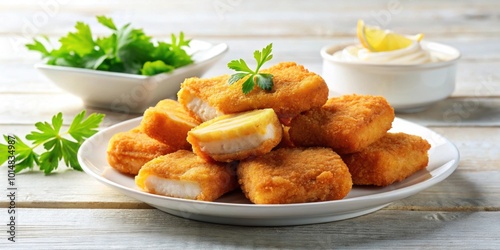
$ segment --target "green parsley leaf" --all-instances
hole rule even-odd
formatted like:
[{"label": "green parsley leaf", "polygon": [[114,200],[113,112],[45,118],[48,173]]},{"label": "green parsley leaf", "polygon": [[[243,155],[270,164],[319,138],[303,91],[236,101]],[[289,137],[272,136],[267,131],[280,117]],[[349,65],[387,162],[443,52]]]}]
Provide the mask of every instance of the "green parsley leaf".
[{"label": "green parsley leaf", "polygon": [[90,56],[82,58],[83,64],[84,64],[84,68],[95,69],[93,70],[99,69],[102,64],[107,60],[109,56],[107,55],[101,55],[93,56],[95,55],[90,55]]},{"label": "green parsley leaf", "polygon": [[257,72],[264,63],[272,59],[273,58],[272,51],[272,43],[268,45],[261,51],[256,50],[254,53],[254,57],[258,63],[257,68],[255,72]]},{"label": "green parsley leaf", "polygon": [[36,144],[42,144],[42,143],[51,139],[58,136],[60,128],[61,128],[63,120],[62,119],[62,113],[58,113],[58,114],[52,117],[52,124],[51,124],[47,122],[39,122],[35,123],[35,127],[41,132],[36,131],[32,131],[31,133],[26,136],[26,139],[33,141]]},{"label": "green parsley leaf", "polygon": [[247,94],[248,93],[252,90],[253,90],[254,86],[254,81],[253,76],[249,76],[251,77],[248,77],[245,81],[242,86],[242,89],[243,93]]},{"label": "green parsley leaf", "polygon": [[60,160],[61,160],[62,156],[61,151],[61,147],[59,143],[56,143],[52,149],[45,152],[41,154],[39,166],[40,170],[44,171],[45,174],[49,174],[53,171],[57,169]]},{"label": "green parsley leaf", "polygon": [[[59,39],[61,46],[56,49],[52,49],[52,46],[45,45],[45,41],[35,38],[32,43],[26,44],[27,49],[41,53],[43,58],[47,64],[52,65],[64,66],[134,74],[143,74],[144,71],[148,75],[157,74],[171,71],[173,68],[177,68],[194,63],[192,57],[186,52],[185,47],[189,46],[191,39],[186,39],[182,31],[178,36],[171,34],[171,43],[161,42],[153,42],[151,37],[146,35],[142,29],[133,28],[130,24],[125,24],[119,28],[110,17],[102,16],[96,16],[98,23],[108,28],[111,32],[110,36],[93,37],[90,27],[86,24],[78,21],[75,26],[75,32],[70,32],[65,36]],[[162,64],[155,61],[162,61]]]},{"label": "green parsley leaf", "polygon": [[68,51],[72,51],[77,54],[81,57],[92,52],[96,45],[92,37],[92,34],[89,26],[81,22],[77,22],[75,26],[77,32],[73,33],[70,32],[67,36],[63,37],[59,40],[61,44],[61,47]]},{"label": "green parsley leaf", "polygon": [[243,78],[249,75],[246,73],[236,73],[232,75],[231,76],[228,80],[229,85],[231,85]]},{"label": "green parsley leaf", "polygon": [[251,70],[243,59],[238,59],[240,60],[233,60],[228,63],[228,67],[231,69],[238,71],[246,72],[251,73],[256,73],[252,70]]},{"label": "green parsley leaf", "polygon": [[36,51],[40,52],[41,53],[43,57],[49,56],[50,54],[49,50],[46,47],[40,40],[34,39],[32,44],[26,44],[26,46],[29,50]]},{"label": "green parsley leaf", "polygon": [[[192,39],[186,40],[183,32],[180,32],[178,39],[174,34],[171,34],[171,44],[159,42],[157,50],[161,49],[164,51],[156,51],[154,55],[158,56],[153,58],[155,59],[161,60],[174,67],[177,68],[190,64],[194,62],[191,57],[182,47],[188,47]],[[165,51],[166,47],[169,49]]]},{"label": "green parsley leaf", "polygon": [[96,45],[100,48],[98,49],[104,52],[104,54],[108,55],[111,60],[113,56],[114,58],[115,53],[116,35],[117,34],[113,34],[107,37],[101,37],[96,39]]},{"label": "green parsley leaf", "polygon": [[130,24],[127,24],[121,28],[117,30],[116,56],[120,62],[124,64],[125,73],[139,74],[144,62],[149,61],[150,55],[154,50],[154,46],[152,42],[150,37],[146,36],[142,30],[143,29],[135,29],[130,26]]},{"label": "green parsley leaf", "polygon": [[177,48],[181,48],[183,46],[189,46],[189,44],[191,41],[191,39],[185,40],[185,37],[183,32],[180,32],[179,37],[179,39],[176,39],[176,36],[173,34],[171,34],[172,46],[176,47]]},{"label": "green parsley leaf", "polygon": [[64,163],[69,167],[79,171],[83,171],[80,165],[76,156],[81,145],[83,141],[79,142],[74,142],[63,138],[61,141],[62,145],[61,150],[62,156],[64,160]]},{"label": "green parsley leaf", "polygon": [[167,65],[162,61],[160,60],[156,60],[158,61],[150,62],[146,62],[142,68],[142,75],[147,75],[149,76],[172,71],[174,68],[173,66]]},{"label": "green parsley leaf", "polygon": [[[51,122],[37,122],[35,126],[37,130],[33,131],[26,136],[27,140],[32,142],[34,146],[29,146],[17,136],[14,136],[15,140],[15,147],[16,167],[15,172],[19,172],[25,169],[32,170],[36,164],[45,174],[49,174],[57,169],[62,159],[68,167],[79,171],[83,171],[77,159],[77,152],[84,141],[97,132],[97,128],[104,118],[103,114],[94,113],[85,118],[85,110],[75,116],[71,124],[66,132],[62,133],[61,130],[63,123],[63,117],[61,112],[53,116]],[[10,153],[2,150],[0,153],[0,164],[4,164]],[[44,150],[41,154],[35,153],[35,148],[39,147],[42,144]],[[8,137],[4,135],[4,140],[8,143]],[[0,148],[4,148],[8,145],[0,144]],[[67,134],[72,138],[64,138]]]},{"label": "green parsley leaf", "polygon": [[272,78],[273,78],[272,74],[264,73],[259,74],[255,75],[255,79],[254,80],[259,87],[264,90],[268,91],[272,90],[273,85],[273,81]]},{"label": "green parsley leaf", "polygon": [[[16,159],[16,163],[15,170],[16,173],[21,171],[25,169],[33,169],[34,165],[39,163],[38,159],[39,155],[34,152],[32,147],[30,147],[23,142],[18,136],[14,136],[15,140],[13,141],[16,143],[10,144],[15,147],[14,151],[14,155]],[[1,150],[0,153],[0,165],[2,165],[8,158],[11,155],[10,152]],[[4,140],[9,143],[9,136],[4,135]],[[0,143],[0,147],[8,148],[8,146]]]},{"label": "green parsley leaf", "polygon": [[263,64],[273,58],[272,51],[272,43],[261,50],[263,51],[256,50],[254,53],[254,57],[257,62],[257,66],[255,70],[251,70],[243,59],[233,60],[228,63],[228,67],[238,72],[234,74],[228,79],[228,84],[231,85],[248,76],[248,78],[243,82],[242,87],[243,94],[247,94],[253,90],[255,85],[264,90],[268,91],[272,90],[273,84],[273,75],[266,73],[258,73]]},{"label": "green parsley leaf", "polygon": [[[1,153],[0,156],[0,163],[2,163],[2,164],[7,161],[9,156],[11,156],[7,153]],[[0,152],[8,152],[8,146],[4,144],[0,144]],[[5,134],[4,137],[6,137]],[[6,141],[8,140],[7,138]]]},{"label": "green parsley leaf", "polygon": [[86,111],[84,110],[75,117],[68,130],[68,133],[78,142],[82,142],[86,139],[98,132],[97,129],[99,125],[102,121],[105,115],[94,113],[90,115],[85,119],[84,119]]},{"label": "green parsley leaf", "polygon": [[107,27],[113,30],[117,30],[117,29],[112,19],[105,16],[96,16],[98,22]]}]

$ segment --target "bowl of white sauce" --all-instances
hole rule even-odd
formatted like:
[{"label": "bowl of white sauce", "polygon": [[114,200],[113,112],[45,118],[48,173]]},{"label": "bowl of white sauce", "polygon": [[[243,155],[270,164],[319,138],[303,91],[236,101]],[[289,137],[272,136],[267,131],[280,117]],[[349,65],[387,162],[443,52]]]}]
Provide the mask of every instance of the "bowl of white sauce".
[{"label": "bowl of white sauce", "polygon": [[331,96],[337,96],[347,94],[360,94],[379,95],[385,97],[397,112],[405,113],[418,112],[428,108],[435,103],[447,98],[454,91],[456,78],[457,63],[461,55],[458,50],[450,46],[440,43],[424,41],[415,42],[411,45],[402,49],[384,52],[372,52],[359,45],[331,45],[321,48],[321,55],[323,59],[323,71],[322,75],[329,87]]}]

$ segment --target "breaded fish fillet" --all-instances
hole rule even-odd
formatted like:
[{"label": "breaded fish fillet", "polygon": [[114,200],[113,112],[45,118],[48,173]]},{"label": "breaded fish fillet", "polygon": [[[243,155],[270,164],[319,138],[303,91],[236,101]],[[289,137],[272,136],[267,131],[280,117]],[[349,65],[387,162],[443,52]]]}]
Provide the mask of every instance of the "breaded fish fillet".
[{"label": "breaded fish fillet", "polygon": [[345,95],[343,96],[329,99],[325,105],[319,109],[314,109],[306,112],[294,118],[291,123],[289,132],[291,139],[296,146],[320,146],[331,147],[336,152],[340,154],[353,153],[361,150],[385,135],[390,128],[395,117],[393,108],[389,104],[386,99],[380,96],[360,95]]},{"label": "breaded fish fillet", "polygon": [[228,85],[229,74],[207,79],[193,78],[186,79],[181,85],[181,89],[178,93],[178,99],[181,104],[194,115],[205,121],[209,120],[223,114],[230,114],[257,109],[272,108],[277,114],[280,119],[286,120],[302,112],[315,107],[321,107],[326,101],[328,97],[328,88],[324,80],[318,75],[309,71],[302,66],[292,62],[284,62],[273,66],[260,72],[272,74],[274,86],[271,91],[266,91],[256,87],[249,93],[245,95],[241,89],[241,85],[245,78],[232,85]]},{"label": "breaded fish fillet", "polygon": [[191,145],[186,140],[188,131],[200,124],[199,121],[191,117],[185,109],[177,101],[166,99],[157,103],[156,106],[149,108],[145,111],[144,116],[141,122],[141,125],[145,133],[152,138],[162,142],[177,150],[182,149],[190,149]]},{"label": "breaded fish fillet", "polygon": [[425,168],[428,164],[428,151],[431,145],[425,140],[418,136],[401,133],[389,133],[360,152],[341,156],[351,172],[353,183],[357,185],[367,185],[386,186],[396,182],[401,181],[418,171]]},{"label": "breaded fish fillet", "polygon": [[291,140],[289,133],[289,131],[290,127],[283,125],[283,133],[282,138],[280,142],[277,147],[278,148],[284,148],[295,147],[295,146]]},{"label": "breaded fish fillet", "polygon": [[262,156],[241,161],[237,168],[238,180],[242,190],[248,199],[254,203],[259,204],[281,204],[336,200],[344,198],[350,191],[352,187],[352,179],[347,167],[338,154],[337,154],[329,148],[280,148]]},{"label": "breaded fish fillet", "polygon": [[113,135],[108,144],[107,151],[107,160],[111,167],[112,167],[123,173],[127,174],[136,175],[144,164],[152,159],[175,151],[173,148],[147,136],[139,127],[137,127],[129,131],[117,133],[118,134]]},{"label": "breaded fish fillet", "polygon": [[269,108],[228,115],[223,115],[203,123],[189,132],[187,139],[191,144],[194,152],[201,157],[207,160],[212,160],[226,162],[244,159],[250,156],[256,156],[264,154],[272,150],[281,141],[282,135],[282,127],[275,112]]},{"label": "breaded fish fillet", "polygon": [[144,165],[135,178],[136,185],[147,192],[167,196],[181,198],[208,201],[213,201],[224,194],[237,188],[237,179],[233,167],[225,163],[209,163],[200,158],[190,151],[184,150],[180,150],[173,153],[158,157],[150,161]]}]

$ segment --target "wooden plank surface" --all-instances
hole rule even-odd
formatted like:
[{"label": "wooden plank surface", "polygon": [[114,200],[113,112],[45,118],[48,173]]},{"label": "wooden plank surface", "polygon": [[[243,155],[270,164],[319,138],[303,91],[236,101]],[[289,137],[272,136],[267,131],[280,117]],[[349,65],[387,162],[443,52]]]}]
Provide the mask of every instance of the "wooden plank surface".
[{"label": "wooden plank surface", "polygon": [[340,248],[373,249],[382,246],[395,249],[410,248],[469,249],[500,249],[500,240],[497,232],[482,229],[496,227],[500,212],[452,212],[430,211],[394,211],[386,210],[348,220],[329,223],[288,227],[241,227],[213,224],[189,220],[169,215],[158,210],[128,209],[96,209],[90,210],[66,209],[62,213],[60,209],[19,209],[18,231],[19,235],[17,244],[10,244],[0,241],[0,246],[41,249],[101,249],[108,246],[117,249],[259,249],[336,249]]},{"label": "wooden plank surface", "polygon": [[96,0],[87,2],[64,1],[64,4],[59,4],[52,13],[45,11],[39,2],[31,0],[21,4],[3,3],[2,16],[13,21],[1,23],[0,29],[4,33],[18,33],[23,31],[22,27],[32,24],[35,31],[53,34],[63,34],[77,21],[82,20],[91,21],[96,14],[103,14],[113,16],[118,24],[130,22],[146,28],[153,34],[164,34],[165,30],[182,30],[200,36],[222,35],[231,37],[252,36],[351,36],[355,30],[355,19],[362,18],[382,26],[403,28],[406,32],[417,32],[424,27],[428,36],[457,36],[477,34],[486,35],[498,35],[500,27],[496,26],[496,14],[500,4],[494,1],[460,1],[452,3],[445,1],[398,1],[399,5],[392,8],[386,0],[372,1],[367,0],[350,2],[338,1],[274,1],[272,5],[265,1],[228,1],[224,0],[210,1],[206,0],[183,2],[185,1],[128,1],[124,3],[107,4]]}]

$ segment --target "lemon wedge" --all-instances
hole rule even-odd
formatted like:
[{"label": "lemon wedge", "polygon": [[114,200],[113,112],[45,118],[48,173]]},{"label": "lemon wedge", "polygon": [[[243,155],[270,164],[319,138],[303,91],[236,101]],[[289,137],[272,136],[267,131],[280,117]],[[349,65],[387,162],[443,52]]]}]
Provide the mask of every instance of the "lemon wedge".
[{"label": "lemon wedge", "polygon": [[227,140],[241,137],[242,136],[254,134],[265,134],[267,131],[267,124],[280,124],[277,115],[272,108],[264,109],[256,110],[233,114],[222,115],[204,123],[192,129],[189,133],[190,137],[195,137],[200,140],[207,141],[212,141]]},{"label": "lemon wedge", "polygon": [[405,48],[411,45],[415,41],[420,42],[423,37],[422,33],[412,36],[407,36],[399,34],[389,30],[384,30],[379,27],[375,26],[369,26],[365,25],[363,20],[358,20],[357,27],[357,35],[359,40],[363,47],[373,52],[378,52],[391,51]]}]

